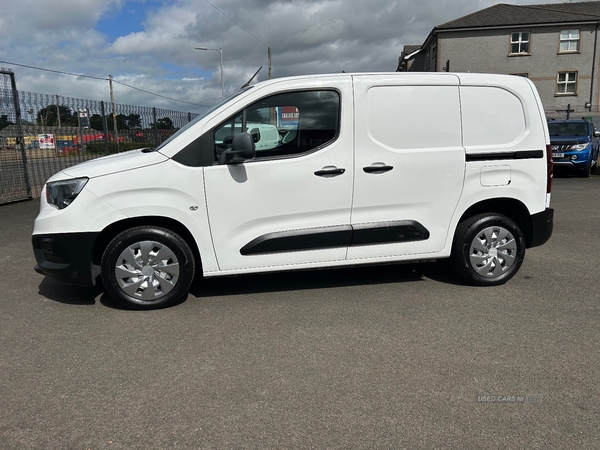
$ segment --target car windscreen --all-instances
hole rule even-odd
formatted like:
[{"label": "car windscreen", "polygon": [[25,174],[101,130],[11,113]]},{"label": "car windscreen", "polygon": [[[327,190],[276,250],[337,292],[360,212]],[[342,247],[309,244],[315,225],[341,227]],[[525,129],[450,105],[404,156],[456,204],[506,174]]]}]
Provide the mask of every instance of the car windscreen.
[{"label": "car windscreen", "polygon": [[587,136],[589,133],[588,129],[588,125],[584,122],[563,122],[559,123],[548,123],[549,133],[552,136]]}]

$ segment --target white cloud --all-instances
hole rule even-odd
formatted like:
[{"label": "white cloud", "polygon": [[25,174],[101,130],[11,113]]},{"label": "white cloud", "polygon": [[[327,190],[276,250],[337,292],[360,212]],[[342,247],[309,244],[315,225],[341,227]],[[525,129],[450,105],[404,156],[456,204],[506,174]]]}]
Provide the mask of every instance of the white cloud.
[{"label": "white cloud", "polygon": [[[0,0],[0,60],[106,78],[111,73],[116,80],[165,96],[202,104],[213,104],[221,97],[218,53],[198,51],[195,47],[222,48],[225,84],[228,92],[234,92],[262,65],[259,81],[267,77],[267,46],[272,47],[274,77],[299,74],[350,71],[394,71],[403,45],[422,43],[434,26],[492,5],[496,0],[370,0],[210,0],[221,12],[204,0]],[[108,96],[107,82],[14,67],[19,89],[106,100]],[[125,30],[113,40],[97,31],[95,27],[101,18],[116,18],[122,7],[140,10],[145,7],[146,11],[140,18],[142,29]],[[189,105],[175,103],[118,85],[114,90],[118,102],[187,110]],[[544,2],[532,0],[516,0],[519,4]]]}]

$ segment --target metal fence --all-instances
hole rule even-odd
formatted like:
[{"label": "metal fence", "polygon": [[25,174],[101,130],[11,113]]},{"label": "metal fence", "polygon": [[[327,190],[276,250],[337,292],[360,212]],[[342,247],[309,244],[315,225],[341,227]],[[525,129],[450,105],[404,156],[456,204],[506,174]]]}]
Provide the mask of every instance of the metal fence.
[{"label": "metal fence", "polygon": [[38,196],[45,182],[52,174],[70,166],[97,157],[144,147],[155,147],[165,140],[194,118],[198,114],[150,107],[143,107],[69,97],[56,94],[45,94],[17,91],[14,75],[10,70],[0,69],[0,204]]}]

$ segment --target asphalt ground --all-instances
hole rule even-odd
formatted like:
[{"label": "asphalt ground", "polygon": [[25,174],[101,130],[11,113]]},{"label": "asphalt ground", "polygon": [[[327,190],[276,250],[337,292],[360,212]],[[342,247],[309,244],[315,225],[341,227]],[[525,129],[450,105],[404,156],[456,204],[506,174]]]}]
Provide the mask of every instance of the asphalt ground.
[{"label": "asphalt ground", "polygon": [[209,279],[195,287],[185,303],[162,311],[135,312],[120,309],[98,288],[78,288],[55,283],[34,272],[30,236],[39,200],[0,206],[0,449],[231,449],[494,448],[600,448],[599,315],[600,307],[598,237],[600,229],[600,174],[587,179],[555,178],[552,205],[556,209],[554,235],[546,245],[528,250],[522,268],[513,280],[501,287],[483,288],[463,285],[440,263],[383,266]]}]

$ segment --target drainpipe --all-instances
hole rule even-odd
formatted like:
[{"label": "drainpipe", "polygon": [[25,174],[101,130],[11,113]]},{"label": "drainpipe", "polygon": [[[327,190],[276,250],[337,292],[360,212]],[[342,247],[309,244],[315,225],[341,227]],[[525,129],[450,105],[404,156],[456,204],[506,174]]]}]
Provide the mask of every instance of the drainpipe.
[{"label": "drainpipe", "polygon": [[600,25],[599,21],[596,26],[595,32],[594,47],[593,59],[592,63],[591,80],[590,91],[589,106],[590,104],[589,110],[591,113],[592,107],[593,95],[594,83],[595,71],[596,59],[597,47],[598,29]]}]

